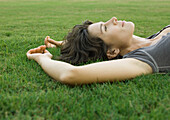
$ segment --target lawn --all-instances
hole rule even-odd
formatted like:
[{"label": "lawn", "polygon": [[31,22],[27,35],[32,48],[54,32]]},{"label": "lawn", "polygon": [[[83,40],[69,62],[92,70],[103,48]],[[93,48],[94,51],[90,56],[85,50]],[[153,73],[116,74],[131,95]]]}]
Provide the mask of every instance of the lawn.
[{"label": "lawn", "polygon": [[[166,120],[170,119],[170,74],[159,74],[147,75],[123,82],[106,83],[77,86],[68,86],[55,81],[47,75],[35,61],[31,60],[31,61],[26,58],[26,52],[30,49],[38,46],[44,44],[44,39],[47,35],[56,40],[63,40],[64,37],[75,24],[79,24],[88,19],[95,22],[106,21],[115,15],[119,19],[135,22],[135,34],[142,37],[146,37],[155,33],[170,23],[170,0],[0,0],[0,119],[31,120],[33,119],[38,120],[50,119],[89,120],[105,119],[109,120],[130,119],[134,120],[141,119],[141,120],[146,119]],[[60,53],[60,49],[48,49],[54,56],[58,56]]]}]

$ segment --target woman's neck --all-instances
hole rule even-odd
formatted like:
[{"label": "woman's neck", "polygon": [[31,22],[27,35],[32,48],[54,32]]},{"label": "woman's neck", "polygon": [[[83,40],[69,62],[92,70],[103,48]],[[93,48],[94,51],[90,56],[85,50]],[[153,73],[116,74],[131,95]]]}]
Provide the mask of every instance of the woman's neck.
[{"label": "woman's neck", "polygon": [[140,48],[150,46],[152,43],[152,41],[145,38],[140,37],[133,35],[132,39],[131,37],[131,42],[129,46],[125,48],[121,49],[120,50],[120,55],[122,56],[130,52]]},{"label": "woman's neck", "polygon": [[159,35],[152,39],[148,39],[140,37],[134,35],[132,36],[130,45],[128,47],[120,49],[120,53],[118,53],[122,56],[130,52],[140,48],[149,46],[154,44],[158,42],[162,37],[163,36],[170,32],[170,27],[167,28],[160,33]]}]

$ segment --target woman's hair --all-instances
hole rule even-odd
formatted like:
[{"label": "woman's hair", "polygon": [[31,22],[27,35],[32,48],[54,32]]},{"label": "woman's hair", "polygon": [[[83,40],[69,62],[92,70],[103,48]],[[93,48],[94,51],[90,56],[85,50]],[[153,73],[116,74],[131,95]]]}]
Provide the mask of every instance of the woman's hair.
[{"label": "woman's hair", "polygon": [[90,36],[87,29],[89,25],[93,24],[93,23],[89,21],[85,21],[82,25],[75,25],[70,33],[66,36],[66,40],[63,42],[65,43],[61,48],[61,53],[60,60],[73,64],[78,64],[89,61],[89,60],[93,60],[94,61],[98,59],[107,60],[108,60],[107,57],[106,53],[108,48],[106,44],[99,38]]}]

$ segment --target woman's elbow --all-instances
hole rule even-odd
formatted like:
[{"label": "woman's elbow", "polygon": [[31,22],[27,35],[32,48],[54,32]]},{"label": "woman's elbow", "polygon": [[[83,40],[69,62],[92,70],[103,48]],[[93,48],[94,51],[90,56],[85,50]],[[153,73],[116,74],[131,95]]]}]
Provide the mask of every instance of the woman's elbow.
[{"label": "woman's elbow", "polygon": [[78,78],[78,73],[77,75],[78,71],[77,73],[77,68],[75,67],[70,69],[69,70],[62,75],[61,74],[60,80],[62,83],[71,85],[75,85],[79,84],[78,81],[79,81]]}]

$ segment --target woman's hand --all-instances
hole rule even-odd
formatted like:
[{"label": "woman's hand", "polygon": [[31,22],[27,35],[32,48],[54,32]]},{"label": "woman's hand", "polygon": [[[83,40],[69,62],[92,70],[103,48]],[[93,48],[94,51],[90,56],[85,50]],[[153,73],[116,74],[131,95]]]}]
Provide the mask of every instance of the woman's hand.
[{"label": "woman's hand", "polygon": [[36,48],[32,49],[30,49],[26,54],[28,59],[32,59],[38,62],[39,58],[42,57],[47,57],[51,59],[52,58],[52,54],[47,50],[46,51],[46,47],[47,46],[43,45]]},{"label": "woman's hand", "polygon": [[56,41],[52,39],[48,36],[47,35],[44,41],[44,45],[45,43],[46,47],[50,48],[48,47],[58,47],[62,46],[63,41]]}]

